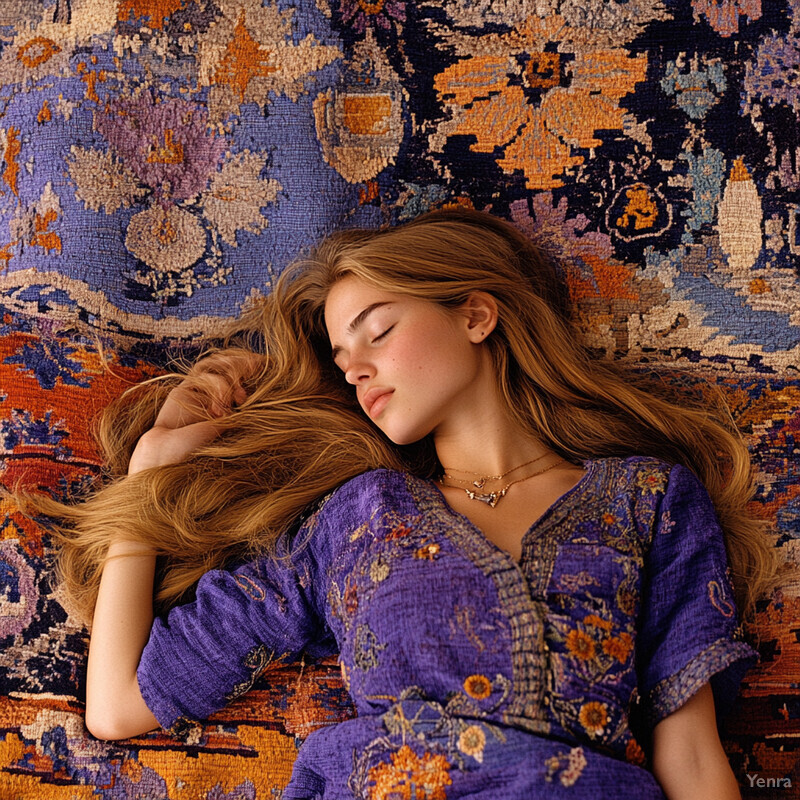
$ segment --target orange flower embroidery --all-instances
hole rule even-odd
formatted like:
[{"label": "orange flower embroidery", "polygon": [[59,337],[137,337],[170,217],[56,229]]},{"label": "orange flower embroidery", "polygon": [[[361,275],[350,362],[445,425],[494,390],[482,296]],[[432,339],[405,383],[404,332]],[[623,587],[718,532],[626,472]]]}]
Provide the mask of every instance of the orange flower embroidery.
[{"label": "orange flower embroidery", "polygon": [[402,524],[388,532],[385,537],[387,541],[403,538],[403,537],[407,536],[411,529],[408,525]]},{"label": "orange flower embroidery", "polygon": [[609,723],[609,718],[606,704],[594,700],[583,705],[579,713],[579,721],[590,736],[595,736],[602,735],[605,731],[605,726]]},{"label": "orange flower embroidery", "polygon": [[596,627],[609,632],[613,626],[613,622],[609,620],[605,620],[593,614],[588,614],[583,620],[583,624]]},{"label": "orange flower embroidery", "polygon": [[417,549],[414,554],[415,558],[423,559],[432,561],[434,561],[440,550],[440,545],[435,543],[425,545]]},{"label": "orange flower embroidery", "polygon": [[570,653],[576,657],[585,660],[593,659],[595,655],[595,642],[588,634],[582,631],[576,629],[570,631],[566,638],[566,646]]},{"label": "orange flower embroidery", "polygon": [[491,682],[483,675],[471,675],[464,682],[464,689],[467,694],[474,699],[481,700],[488,698],[491,694],[492,690]]},{"label": "orange flower embroidery", "polygon": [[625,756],[626,760],[630,763],[642,766],[646,763],[646,758],[645,753],[635,738],[631,738],[628,742],[626,747]]},{"label": "orange flower embroidery", "polygon": [[446,800],[445,787],[452,783],[449,773],[450,764],[444,756],[426,753],[421,757],[417,756],[408,745],[404,745],[391,756],[391,764],[384,763],[370,769],[368,775],[369,781],[374,784],[369,789],[369,800],[437,800]]},{"label": "orange flower embroidery", "polygon": [[628,633],[623,633],[618,637],[614,637],[604,640],[602,646],[605,653],[617,659],[620,663],[624,663],[628,658],[632,649],[633,645],[632,637]]}]

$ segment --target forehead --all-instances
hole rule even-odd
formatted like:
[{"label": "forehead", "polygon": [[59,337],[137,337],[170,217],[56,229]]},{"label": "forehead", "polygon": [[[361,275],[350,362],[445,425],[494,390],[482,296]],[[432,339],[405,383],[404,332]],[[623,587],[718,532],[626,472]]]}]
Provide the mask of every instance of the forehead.
[{"label": "forehead", "polygon": [[348,275],[335,283],[331,288],[326,299],[324,311],[325,323],[330,337],[343,335],[354,317],[369,305],[382,302],[397,302],[403,300],[402,296],[387,292],[371,285],[356,276]]}]

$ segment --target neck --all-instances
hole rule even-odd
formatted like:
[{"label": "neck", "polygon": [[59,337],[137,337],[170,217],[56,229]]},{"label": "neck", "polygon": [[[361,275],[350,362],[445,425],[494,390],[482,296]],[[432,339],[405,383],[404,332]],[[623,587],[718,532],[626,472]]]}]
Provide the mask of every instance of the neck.
[{"label": "neck", "polygon": [[447,471],[455,470],[484,475],[501,475],[514,468],[551,451],[546,445],[511,420],[505,410],[505,406],[493,390],[475,396],[463,405],[464,411],[438,428],[434,434],[434,443],[439,461]]}]

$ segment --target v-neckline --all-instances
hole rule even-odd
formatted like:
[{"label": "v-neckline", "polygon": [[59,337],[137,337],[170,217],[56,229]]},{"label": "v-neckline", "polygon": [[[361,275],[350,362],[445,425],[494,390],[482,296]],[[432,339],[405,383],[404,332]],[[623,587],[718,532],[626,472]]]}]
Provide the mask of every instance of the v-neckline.
[{"label": "v-neckline", "polygon": [[521,540],[521,546],[520,559],[518,560],[507,550],[496,543],[466,515],[454,509],[447,500],[440,488],[434,481],[428,481],[434,488],[445,508],[454,516],[464,521],[472,532],[490,545],[513,563],[520,570],[524,561],[527,541],[531,535],[566,499],[580,488],[594,472],[596,461],[588,459],[583,462],[584,473],[575,484],[562,494],[535,519],[522,535]]}]

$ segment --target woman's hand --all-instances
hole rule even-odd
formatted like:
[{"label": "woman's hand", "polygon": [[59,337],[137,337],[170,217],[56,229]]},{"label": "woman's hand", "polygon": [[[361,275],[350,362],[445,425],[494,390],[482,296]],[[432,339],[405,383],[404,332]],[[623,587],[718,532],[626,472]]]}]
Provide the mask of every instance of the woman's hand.
[{"label": "woman's hand", "polygon": [[263,357],[253,354],[230,355],[218,353],[198,361],[180,384],[170,392],[151,429],[139,439],[129,462],[128,474],[163,465],[181,462],[191,453],[216,438],[223,428],[216,421],[232,412],[234,404],[242,404],[248,398],[243,383],[254,375],[263,364]]}]

